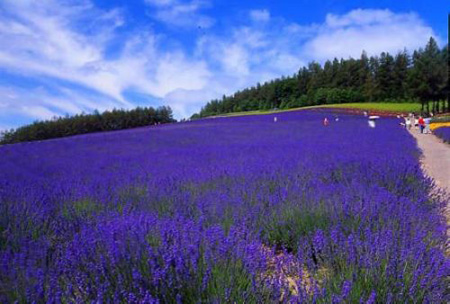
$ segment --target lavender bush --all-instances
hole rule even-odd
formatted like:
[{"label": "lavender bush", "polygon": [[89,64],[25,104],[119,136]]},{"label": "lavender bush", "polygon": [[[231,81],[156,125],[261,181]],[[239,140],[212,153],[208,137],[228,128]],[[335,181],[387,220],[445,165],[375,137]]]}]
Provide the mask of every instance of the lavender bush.
[{"label": "lavender bush", "polygon": [[433,132],[436,136],[440,138],[445,142],[450,144],[450,127],[442,127],[438,128]]},{"label": "lavender bush", "polygon": [[380,119],[375,129],[369,128],[364,117],[341,115],[340,121],[324,127],[321,120],[330,113],[318,111],[303,111],[280,114],[276,123],[271,115],[212,119],[123,131],[85,135],[42,142],[24,143],[0,147],[0,256],[1,262],[0,301],[84,303],[88,302],[197,303],[341,302],[394,303],[415,302],[444,303],[450,300],[448,290],[449,260],[445,255],[446,223],[440,212],[448,199],[442,195],[428,193],[435,187],[421,172],[418,160],[419,152],[412,137],[392,118]]}]

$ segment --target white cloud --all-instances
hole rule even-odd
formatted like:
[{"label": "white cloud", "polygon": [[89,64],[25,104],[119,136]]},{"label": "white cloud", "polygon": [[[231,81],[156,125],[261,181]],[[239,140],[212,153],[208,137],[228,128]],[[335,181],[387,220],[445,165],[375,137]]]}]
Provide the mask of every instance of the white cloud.
[{"label": "white cloud", "polygon": [[[0,108],[3,108],[2,115],[18,115],[28,117],[32,120],[42,120],[47,119],[64,114],[74,114],[91,111],[95,109],[102,111],[116,107],[118,103],[114,100],[100,95],[85,94],[65,87],[54,86],[49,90],[41,86],[30,88],[21,88],[6,86],[0,86],[0,101],[1,99]],[[95,101],[91,100],[95,97]]]},{"label": "white cloud", "polygon": [[[105,72],[93,73],[89,70],[89,66],[96,62],[103,61],[103,41],[97,37],[107,37],[110,32],[112,24],[108,21],[107,27],[100,25],[100,19],[109,19],[110,11],[90,21],[98,27],[94,35],[88,35],[75,31],[70,22],[79,22],[79,14],[89,14],[91,9],[85,6],[80,7],[74,6],[72,10],[50,0],[37,2],[6,2],[5,7],[13,17],[3,18],[0,22],[0,65],[8,69],[26,74],[45,75],[76,82],[92,87],[126,104],[122,97],[116,81]],[[8,30],[10,23],[20,30],[19,34]],[[57,15],[54,10],[58,11]]]},{"label": "white cloud", "polygon": [[206,89],[205,88],[198,90],[193,90],[177,89],[166,95],[164,99],[164,102],[171,105],[172,109],[181,117],[188,117],[199,110],[199,107],[204,105],[206,101],[216,98],[225,92],[218,90],[220,86],[212,85]]},{"label": "white cloud", "polygon": [[0,138],[1,136],[1,132],[6,131],[7,131],[14,128],[13,126],[5,124],[0,124]]},{"label": "white cloud", "polygon": [[167,6],[172,5],[176,3],[176,0],[145,0],[144,2],[150,5],[159,6]]},{"label": "white cloud", "polygon": [[41,106],[27,105],[21,106],[21,110],[25,112],[31,117],[35,118],[48,119],[58,116],[56,112],[51,111],[45,107]]},{"label": "white cloud", "polygon": [[189,61],[180,53],[178,54],[170,54],[161,59],[161,60],[156,71],[155,77],[157,81],[157,87],[159,91],[159,96],[164,95],[177,89],[196,90],[204,88],[207,84],[210,73],[205,62],[199,61]]},{"label": "white cloud", "polygon": [[249,14],[251,19],[254,21],[259,22],[266,22],[270,20],[270,12],[266,9],[262,9],[264,10],[251,10]]},{"label": "white cloud", "polygon": [[216,21],[212,18],[200,12],[200,11],[210,6],[209,1],[199,0],[194,0],[189,2],[174,0],[145,0],[146,3],[156,9],[156,12],[151,12],[151,15],[158,20],[172,26],[191,28],[195,27],[208,28],[212,26]]},{"label": "white cloud", "polygon": [[336,57],[359,57],[363,49],[370,55],[376,55],[384,51],[395,53],[405,48],[411,50],[421,47],[428,40],[430,36],[435,36],[432,28],[424,23],[420,17],[414,13],[394,13],[389,10],[385,10],[357,9],[343,15],[328,14],[325,23],[318,28],[316,36],[309,41],[305,46],[305,53],[311,57],[319,60],[330,59]]},{"label": "white cloud", "polygon": [[198,56],[205,58],[209,62],[215,63],[215,79],[219,78],[223,81],[227,82],[227,78],[233,79],[234,88],[241,88],[261,82],[269,80],[270,78],[293,73],[303,64],[300,45],[305,41],[301,36],[290,33],[288,35],[288,27],[282,24],[272,28],[263,29],[258,27],[244,26],[236,27],[226,36],[221,36],[207,35],[198,40],[197,47]]},{"label": "white cloud", "polygon": [[[159,98],[163,98],[167,94],[176,89],[195,90],[205,86],[210,74],[206,63],[200,59],[187,58],[181,50],[162,50],[157,35],[145,30],[129,38],[124,39],[123,48],[113,59],[108,59],[107,55],[109,43],[124,38],[114,33],[114,28],[122,25],[124,21],[118,10],[108,11],[100,11],[88,5],[71,7],[66,7],[50,0],[38,2],[5,2],[2,8],[8,12],[0,20],[0,68],[10,73],[40,79],[49,78],[59,81],[67,81],[95,91],[103,95],[108,101],[108,107],[132,107],[132,103],[125,99],[123,92],[130,89]],[[101,102],[83,104],[86,98],[73,99],[68,95],[63,95],[76,106],[81,106],[85,110],[102,109]],[[50,100],[50,94],[40,92],[39,99],[31,98],[37,105]],[[15,108],[15,112],[21,111],[25,114],[33,108],[27,107]],[[33,110],[41,119],[46,118],[46,112]],[[79,15],[92,16],[88,21]],[[85,25],[79,26],[79,21],[85,21]]]},{"label": "white cloud", "polygon": [[248,65],[249,61],[249,55],[247,50],[241,45],[234,43],[236,44],[227,45],[224,48],[221,62],[226,72],[236,74],[240,76],[247,76],[249,73],[249,69]]}]

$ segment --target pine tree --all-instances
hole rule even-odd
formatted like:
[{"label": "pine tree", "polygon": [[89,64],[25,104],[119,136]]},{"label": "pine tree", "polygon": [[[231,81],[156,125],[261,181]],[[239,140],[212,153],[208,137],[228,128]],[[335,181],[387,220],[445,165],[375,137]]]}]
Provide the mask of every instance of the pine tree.
[{"label": "pine tree", "polygon": [[430,112],[429,101],[432,101],[434,106],[436,101],[438,101],[447,84],[446,81],[446,70],[445,65],[442,61],[442,56],[435,40],[431,37],[424,50],[415,51],[413,57],[414,67],[411,71],[410,76],[410,82],[412,86],[412,92],[421,100],[422,106],[422,111],[424,111],[424,104],[427,108],[427,112]]},{"label": "pine tree", "polygon": [[[440,99],[444,100],[443,105],[443,109],[441,110],[445,111],[450,112],[449,85],[449,77],[450,69],[449,71],[450,63],[448,44],[442,49],[441,54],[441,64],[443,68],[443,75],[444,79],[443,80],[444,85],[442,87],[440,94]],[[447,107],[445,102],[445,101],[447,101]]]},{"label": "pine tree", "polygon": [[388,53],[382,52],[379,58],[379,63],[378,70],[375,77],[375,81],[377,89],[378,95],[378,100],[386,100],[392,98],[393,94],[393,90],[394,74],[393,72],[394,68],[394,58]]},{"label": "pine tree", "polygon": [[392,92],[392,96],[397,99],[401,100],[405,100],[407,98],[408,86],[408,70],[410,63],[410,59],[408,54],[405,49],[404,51],[397,54],[395,58],[393,74]]}]

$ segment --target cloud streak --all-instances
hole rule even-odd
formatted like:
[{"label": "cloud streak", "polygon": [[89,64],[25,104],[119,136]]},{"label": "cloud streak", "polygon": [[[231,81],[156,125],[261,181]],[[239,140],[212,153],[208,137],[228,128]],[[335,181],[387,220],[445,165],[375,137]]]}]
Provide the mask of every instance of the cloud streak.
[{"label": "cloud streak", "polygon": [[150,10],[150,15],[156,19],[168,25],[178,27],[197,28],[195,27],[208,28],[214,25],[215,21],[214,19],[202,13],[201,11],[210,7],[211,4],[207,1],[203,0],[184,1],[170,0],[146,0],[145,2],[154,10]]}]

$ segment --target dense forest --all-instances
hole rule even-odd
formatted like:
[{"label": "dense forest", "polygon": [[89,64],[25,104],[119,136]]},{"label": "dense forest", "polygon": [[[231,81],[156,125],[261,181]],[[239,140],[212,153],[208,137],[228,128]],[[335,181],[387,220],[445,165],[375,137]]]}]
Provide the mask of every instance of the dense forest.
[{"label": "dense forest", "polygon": [[116,130],[159,124],[174,122],[172,111],[170,107],[163,106],[156,109],[150,107],[138,108],[131,110],[114,110],[101,113],[97,111],[93,114],[84,114],[55,118],[51,120],[37,121],[32,124],[20,127],[14,130],[3,132],[0,138],[0,144],[7,144],[28,141],[41,140],[94,132]]},{"label": "dense forest", "polygon": [[414,51],[412,56],[406,51],[400,52],[394,56],[386,52],[369,57],[364,51],[359,59],[336,59],[326,61],[323,66],[316,62],[312,62],[306,67],[302,67],[297,74],[290,77],[284,77],[237,92],[230,96],[225,96],[220,100],[213,100],[207,103],[198,114],[193,114],[192,119],[233,112],[256,110],[285,109],[306,106],[355,102],[409,102],[416,101],[422,103],[422,112],[433,112],[450,111],[450,103],[447,98],[448,90],[448,45],[440,49],[435,40],[431,37],[425,48]]}]

